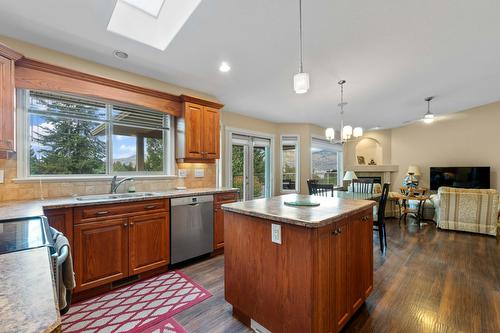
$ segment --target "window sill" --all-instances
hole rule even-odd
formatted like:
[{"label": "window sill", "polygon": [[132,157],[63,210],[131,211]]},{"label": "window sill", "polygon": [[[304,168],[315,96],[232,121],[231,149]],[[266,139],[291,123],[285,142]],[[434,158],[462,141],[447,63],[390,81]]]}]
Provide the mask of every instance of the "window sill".
[{"label": "window sill", "polygon": [[[113,176],[107,175],[103,176],[49,176],[37,177],[17,178],[13,179],[13,183],[23,183],[40,182],[40,181],[45,183],[50,182],[84,182],[105,181],[107,182],[112,180]],[[135,180],[171,180],[179,178],[175,175],[134,175],[136,176],[128,175],[117,175],[119,180],[126,177],[131,177]]]}]

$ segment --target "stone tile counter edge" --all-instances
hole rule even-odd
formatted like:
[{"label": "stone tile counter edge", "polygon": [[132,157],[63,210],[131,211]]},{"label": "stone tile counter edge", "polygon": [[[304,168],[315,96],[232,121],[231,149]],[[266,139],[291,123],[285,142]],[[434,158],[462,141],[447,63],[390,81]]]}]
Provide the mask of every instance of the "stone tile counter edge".
[{"label": "stone tile counter edge", "polygon": [[66,208],[79,206],[83,206],[141,201],[168,198],[172,198],[189,196],[210,195],[225,193],[238,192],[237,188],[195,188],[184,190],[176,190],[161,192],[148,192],[154,194],[150,196],[126,198],[114,199],[105,199],[82,201],[76,199],[76,197],[53,198],[42,200],[10,201],[0,202],[0,220],[43,215],[44,208],[47,209]]}]

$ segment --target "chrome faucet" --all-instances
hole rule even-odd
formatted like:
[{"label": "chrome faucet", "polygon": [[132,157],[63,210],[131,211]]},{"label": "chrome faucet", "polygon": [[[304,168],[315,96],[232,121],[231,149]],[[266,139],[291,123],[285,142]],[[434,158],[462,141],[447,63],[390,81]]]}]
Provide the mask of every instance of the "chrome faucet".
[{"label": "chrome faucet", "polygon": [[128,177],[124,178],[117,182],[117,176],[115,175],[112,180],[111,185],[110,193],[113,194],[115,194],[117,190],[117,189],[120,185],[126,181],[133,180],[135,179],[132,177]]}]

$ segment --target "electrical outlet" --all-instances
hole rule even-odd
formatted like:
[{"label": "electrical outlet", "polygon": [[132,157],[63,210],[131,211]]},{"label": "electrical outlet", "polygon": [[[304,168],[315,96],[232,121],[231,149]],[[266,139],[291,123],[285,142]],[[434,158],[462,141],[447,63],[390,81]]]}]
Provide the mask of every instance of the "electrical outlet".
[{"label": "electrical outlet", "polygon": [[185,169],[179,169],[178,172],[178,176],[183,178],[187,177],[187,170]]},{"label": "electrical outlet", "polygon": [[0,170],[0,184],[3,184],[4,182],[4,170]]},{"label": "electrical outlet", "polygon": [[193,175],[197,178],[205,177],[204,176],[204,169],[195,169],[195,175]]},{"label": "electrical outlet", "polygon": [[277,224],[272,224],[272,242],[274,243],[281,244],[281,225]]}]

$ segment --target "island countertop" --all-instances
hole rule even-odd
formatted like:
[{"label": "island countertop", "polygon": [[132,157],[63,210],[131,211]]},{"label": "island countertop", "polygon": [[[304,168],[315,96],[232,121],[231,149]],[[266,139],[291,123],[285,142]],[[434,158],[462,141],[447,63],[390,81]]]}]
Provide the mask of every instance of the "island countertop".
[{"label": "island countertop", "polygon": [[[324,197],[294,194],[290,194],[274,197],[227,204],[222,205],[223,210],[279,222],[297,225],[310,228],[316,228],[324,226],[345,218],[375,205],[375,201],[369,200],[359,200],[345,199],[333,197]],[[300,201],[309,199],[317,202],[321,205],[313,207],[298,207],[285,205],[285,201]]]},{"label": "island countertop", "polygon": [[33,249],[8,253],[0,255],[0,266],[2,270],[2,278],[0,282],[0,315],[1,321],[0,332],[17,332],[34,333],[59,331],[61,321],[56,301],[50,264],[48,247],[41,247]]}]

